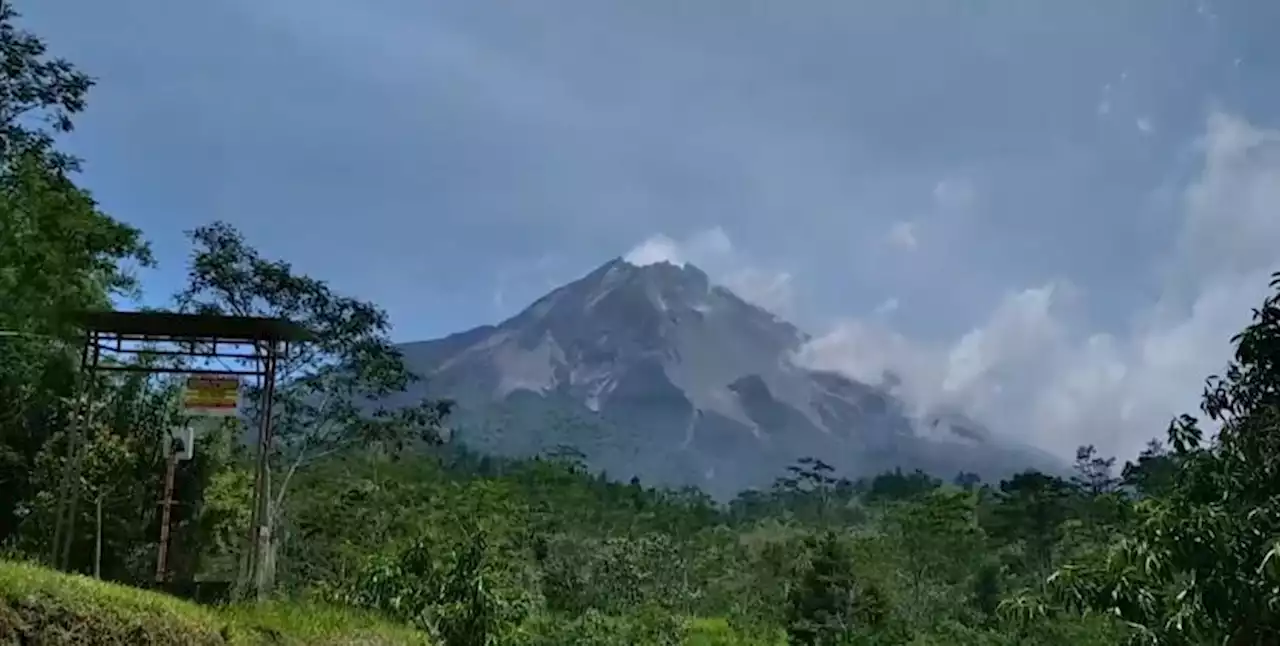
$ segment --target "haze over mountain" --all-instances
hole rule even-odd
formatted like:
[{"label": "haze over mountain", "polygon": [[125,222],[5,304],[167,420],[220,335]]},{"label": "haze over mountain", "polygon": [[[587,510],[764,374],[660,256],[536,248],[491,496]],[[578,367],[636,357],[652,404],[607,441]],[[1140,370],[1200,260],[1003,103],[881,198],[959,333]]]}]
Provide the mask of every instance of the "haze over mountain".
[{"label": "haze over mountain", "polygon": [[405,357],[431,395],[453,397],[461,408],[456,420],[462,442],[473,448],[502,455],[530,455],[568,445],[582,452],[591,468],[606,470],[611,476],[671,485],[697,485],[720,497],[752,486],[767,486],[801,456],[817,456],[845,475],[865,475],[896,467],[921,468],[947,478],[966,470],[990,477],[1032,466],[1052,469],[1054,461],[1038,452],[998,440],[979,424],[958,415],[934,411],[916,416],[883,385],[874,386],[831,372],[808,369],[794,359],[809,335],[711,281],[698,267],[661,262],[641,266],[616,258],[576,281],[555,289],[515,316],[495,326],[483,326],[440,339],[403,345]]}]

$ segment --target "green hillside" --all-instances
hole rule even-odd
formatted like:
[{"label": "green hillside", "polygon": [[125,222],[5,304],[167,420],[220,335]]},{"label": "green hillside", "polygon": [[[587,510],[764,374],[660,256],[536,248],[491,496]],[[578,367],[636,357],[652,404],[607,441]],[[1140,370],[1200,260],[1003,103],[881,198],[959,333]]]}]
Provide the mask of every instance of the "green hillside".
[{"label": "green hillside", "polygon": [[0,561],[0,644],[24,644],[94,646],[116,646],[153,644],[202,646],[315,645],[338,646],[419,646],[429,644],[424,635],[407,628],[392,625],[361,612],[321,606],[275,603],[258,606],[203,607],[163,594],[53,571],[31,564]]}]

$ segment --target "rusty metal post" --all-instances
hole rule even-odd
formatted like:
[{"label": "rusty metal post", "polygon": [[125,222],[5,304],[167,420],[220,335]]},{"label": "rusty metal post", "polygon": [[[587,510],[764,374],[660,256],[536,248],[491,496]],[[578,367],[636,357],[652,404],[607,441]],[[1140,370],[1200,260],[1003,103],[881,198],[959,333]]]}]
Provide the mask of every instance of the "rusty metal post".
[{"label": "rusty metal post", "polygon": [[174,503],[172,499],[178,453],[174,444],[177,440],[171,440],[169,444],[168,458],[163,490],[163,496],[160,502],[162,508],[156,572],[155,579],[157,584],[163,584],[167,578],[167,560],[170,532],[171,510]]}]

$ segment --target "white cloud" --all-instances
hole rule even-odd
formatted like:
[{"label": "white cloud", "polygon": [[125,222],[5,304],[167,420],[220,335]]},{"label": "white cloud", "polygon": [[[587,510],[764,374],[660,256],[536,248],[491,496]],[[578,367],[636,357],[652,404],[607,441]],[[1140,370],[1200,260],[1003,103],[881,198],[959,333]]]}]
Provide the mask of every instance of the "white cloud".
[{"label": "white cloud", "polygon": [[815,338],[798,352],[797,359],[801,364],[817,369],[838,371],[864,382],[876,384],[884,382],[887,374],[892,373],[899,382],[898,394],[911,404],[918,405],[930,398],[929,391],[933,389],[932,381],[939,373],[937,364],[938,350],[908,339],[882,322],[854,319],[837,323],[827,334]]},{"label": "white cloud", "polygon": [[1280,265],[1280,132],[1260,130],[1236,118],[1218,114],[1210,117],[1202,148],[1203,171],[1183,192],[1181,224],[1161,295],[1137,309],[1129,326],[1120,334],[1088,333],[1072,327],[1074,302],[1069,284],[1054,284],[1011,291],[985,319],[953,343],[934,345],[912,341],[874,321],[846,320],[804,348],[799,360],[815,367],[840,370],[865,381],[878,382],[887,371],[898,376],[900,394],[921,409],[942,405],[954,406],[1002,431],[1068,458],[1077,445],[1093,443],[1103,451],[1129,459],[1151,438],[1161,436],[1169,420],[1179,413],[1196,411],[1204,377],[1220,371],[1230,357],[1230,337],[1248,323],[1251,311],[1266,294],[1268,274]]},{"label": "white cloud", "polygon": [[916,225],[908,221],[898,221],[891,226],[887,234],[887,239],[890,244],[898,249],[909,250],[914,250],[918,245],[918,240],[916,234]]},{"label": "white cloud", "polygon": [[1152,134],[1155,129],[1153,122],[1148,117],[1141,117],[1135,120],[1135,127],[1143,134]]},{"label": "white cloud", "polygon": [[718,226],[694,234],[683,241],[678,242],[663,234],[655,234],[629,251],[623,259],[636,266],[645,266],[662,262],[682,266],[691,262],[696,265],[705,263],[718,264],[726,259],[736,257],[736,252],[731,241],[724,229]]},{"label": "white cloud", "polygon": [[623,258],[628,262],[637,266],[646,266],[666,262],[676,265],[683,266],[686,262],[682,256],[680,245],[665,235],[659,234],[649,238],[627,253]]},{"label": "white cloud", "polygon": [[794,295],[791,274],[784,272],[775,272],[745,267],[724,277],[723,284],[740,297],[769,311],[782,316],[788,316],[793,310]]},{"label": "white cloud", "polygon": [[691,257],[696,258],[710,259],[731,257],[736,253],[734,246],[723,228],[717,226],[710,229],[696,233],[687,240],[683,246]]},{"label": "white cloud", "polygon": [[1202,145],[1205,170],[1187,192],[1187,219],[1181,231],[1176,256],[1184,275],[1175,277],[1183,282],[1212,281],[1226,275],[1245,275],[1273,267],[1280,256],[1277,244],[1280,239],[1280,132],[1256,129],[1244,121],[1216,113],[1209,121],[1208,131]]},{"label": "white cloud", "polygon": [[880,303],[873,311],[873,314],[877,316],[887,316],[896,311],[900,305],[899,301],[896,297],[892,297]]},{"label": "white cloud", "polygon": [[962,177],[953,177],[940,180],[933,189],[934,205],[943,211],[960,210],[965,209],[973,205],[977,197],[977,188],[972,181]]},{"label": "white cloud", "polygon": [[1010,294],[1002,301],[985,324],[962,336],[947,354],[945,374],[941,384],[942,396],[949,399],[969,400],[970,407],[981,406],[987,392],[1000,385],[1010,373],[1024,371],[1046,360],[1045,349],[1055,347],[1061,343],[1064,331],[1050,310],[1054,302],[1054,286],[1045,286]]},{"label": "white cloud", "polygon": [[1097,105],[1096,112],[1100,117],[1105,116],[1110,114],[1112,110],[1112,104],[1111,100],[1112,92],[1112,83],[1106,83],[1103,87],[1101,93],[1102,97]]},{"label": "white cloud", "polygon": [[683,266],[690,263],[705,271],[713,281],[726,287],[745,300],[781,316],[792,314],[794,303],[792,275],[787,272],[762,268],[751,258],[736,248],[722,227],[717,226],[696,233],[679,242],[663,234],[653,235],[624,255],[624,260],[640,267],[661,262]]}]

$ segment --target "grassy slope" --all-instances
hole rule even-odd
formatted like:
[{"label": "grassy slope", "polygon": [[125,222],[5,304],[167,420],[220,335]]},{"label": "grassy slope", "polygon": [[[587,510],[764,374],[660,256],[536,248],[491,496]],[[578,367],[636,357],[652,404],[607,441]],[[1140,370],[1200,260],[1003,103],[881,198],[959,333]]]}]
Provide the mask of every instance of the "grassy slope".
[{"label": "grassy slope", "polygon": [[62,574],[33,565],[0,561],[0,646],[32,643],[53,646],[134,646],[178,644],[200,646],[312,645],[331,646],[421,646],[427,643],[423,635],[358,614],[326,608],[284,604],[218,609],[199,606],[162,594],[98,581],[84,576]]}]

